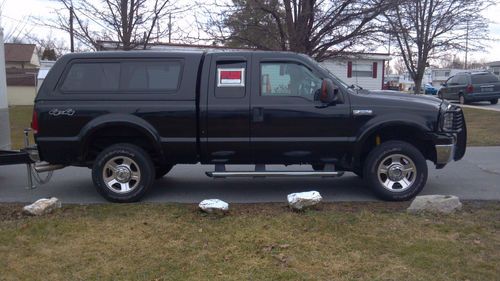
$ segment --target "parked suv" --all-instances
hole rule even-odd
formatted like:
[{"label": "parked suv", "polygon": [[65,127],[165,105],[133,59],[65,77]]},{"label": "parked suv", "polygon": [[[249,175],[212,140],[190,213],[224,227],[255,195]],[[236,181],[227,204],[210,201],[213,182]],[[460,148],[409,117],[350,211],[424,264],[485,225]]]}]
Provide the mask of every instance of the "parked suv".
[{"label": "parked suv", "polygon": [[[216,169],[206,172],[209,177],[301,177],[305,176],[334,177],[350,170],[365,179],[377,195],[386,200],[406,200],[420,193],[427,180],[427,159],[442,169],[449,161],[462,159],[466,148],[466,127],[461,109],[437,98],[393,93],[359,91],[352,89],[309,57],[297,53],[251,51],[243,52],[213,51],[165,52],[136,51],[132,52],[104,52],[69,54],[59,59],[48,74],[36,97],[32,124],[40,158],[48,163],[38,167],[45,171],[66,166],[91,167],[94,186],[109,201],[125,202],[138,201],[153,184],[155,178],[161,178],[176,164],[212,164]],[[308,171],[267,171],[265,164],[304,164],[313,167]],[[256,169],[248,171],[227,170],[227,165],[254,164]]]},{"label": "parked suv", "polygon": [[491,104],[497,104],[500,97],[500,81],[493,73],[482,71],[484,72],[470,72],[460,73],[449,78],[442,86],[438,93],[438,97],[442,99],[457,100],[462,104],[475,101],[490,101]]}]

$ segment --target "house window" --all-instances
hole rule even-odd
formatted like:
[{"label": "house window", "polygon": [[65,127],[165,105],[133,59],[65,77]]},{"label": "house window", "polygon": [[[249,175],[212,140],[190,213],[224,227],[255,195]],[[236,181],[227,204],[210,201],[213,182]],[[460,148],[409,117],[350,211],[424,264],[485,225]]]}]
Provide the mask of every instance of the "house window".
[{"label": "house window", "polygon": [[353,77],[373,77],[373,66],[372,64],[364,63],[353,63],[352,74]]}]

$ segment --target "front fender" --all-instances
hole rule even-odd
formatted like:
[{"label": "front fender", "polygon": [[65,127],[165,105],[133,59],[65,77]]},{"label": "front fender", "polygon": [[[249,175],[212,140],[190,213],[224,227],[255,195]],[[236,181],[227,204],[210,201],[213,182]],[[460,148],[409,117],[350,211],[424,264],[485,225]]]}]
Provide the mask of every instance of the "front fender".
[{"label": "front fender", "polygon": [[424,139],[429,137],[428,133],[433,132],[435,127],[436,120],[428,120],[422,116],[407,114],[388,114],[384,116],[378,116],[371,119],[358,129],[354,150],[354,159],[359,160],[364,147],[368,139],[379,131],[385,129],[393,127],[395,129],[403,127],[419,132]]}]

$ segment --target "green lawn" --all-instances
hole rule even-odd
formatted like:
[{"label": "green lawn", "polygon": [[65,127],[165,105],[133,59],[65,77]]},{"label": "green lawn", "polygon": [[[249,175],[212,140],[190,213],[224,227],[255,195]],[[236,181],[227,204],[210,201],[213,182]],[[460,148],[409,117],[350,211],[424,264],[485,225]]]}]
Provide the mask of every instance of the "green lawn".
[{"label": "green lawn", "polygon": [[12,147],[14,149],[18,149],[24,147],[24,134],[23,132],[25,128],[29,128],[31,126],[31,122],[33,110],[33,106],[10,106],[9,109],[11,133]]},{"label": "green lawn", "polygon": [[200,213],[193,204],[115,204],[80,206],[67,206],[53,214],[43,217],[26,217],[19,214],[20,205],[0,205],[0,279],[5,280],[282,280],[483,280],[497,280],[500,275],[500,206],[498,202],[465,204],[465,211],[452,215],[409,215],[405,213],[406,203],[344,203],[322,204],[317,209],[299,213],[292,212],[283,204],[255,204],[233,205],[229,216],[219,217]]},{"label": "green lawn", "polygon": [[[468,145],[473,146],[491,146],[500,145],[500,112],[490,111],[478,109],[467,108],[463,108],[465,114],[468,131]],[[30,125],[32,114],[32,106],[14,106],[10,108],[11,135],[13,148],[19,148],[23,147],[23,129],[31,126]]]},{"label": "green lawn", "polygon": [[465,116],[468,132],[468,145],[473,146],[500,146],[500,112],[479,109],[469,108],[463,108]]}]

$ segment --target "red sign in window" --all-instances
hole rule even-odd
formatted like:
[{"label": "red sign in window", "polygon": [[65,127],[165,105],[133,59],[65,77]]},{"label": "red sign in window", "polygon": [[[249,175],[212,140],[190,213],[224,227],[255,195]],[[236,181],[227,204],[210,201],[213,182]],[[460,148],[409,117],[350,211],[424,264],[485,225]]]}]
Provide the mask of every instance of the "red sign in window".
[{"label": "red sign in window", "polygon": [[223,79],[241,79],[241,72],[239,71],[226,71],[222,70],[221,73],[220,78]]},{"label": "red sign in window", "polygon": [[231,69],[218,69],[218,85],[219,87],[230,86],[244,86],[244,70],[243,68],[233,69],[235,68]]}]

